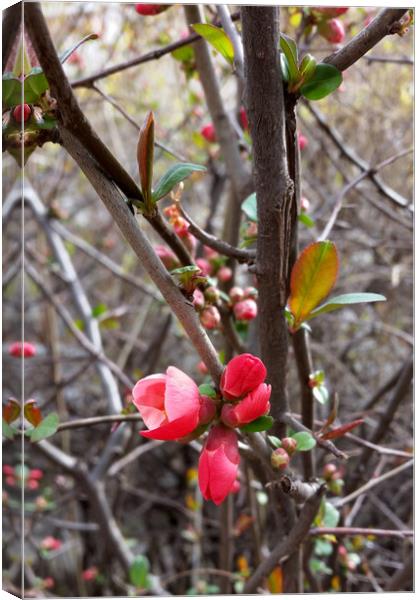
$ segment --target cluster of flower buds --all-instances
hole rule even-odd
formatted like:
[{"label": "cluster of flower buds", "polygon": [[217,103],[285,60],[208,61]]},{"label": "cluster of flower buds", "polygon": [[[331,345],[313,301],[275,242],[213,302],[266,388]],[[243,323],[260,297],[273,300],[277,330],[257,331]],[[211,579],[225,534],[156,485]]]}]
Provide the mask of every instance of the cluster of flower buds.
[{"label": "cluster of flower buds", "polygon": [[2,470],[5,477],[5,483],[12,488],[18,484],[30,490],[34,490],[38,489],[40,485],[40,480],[44,477],[44,472],[40,469],[34,469],[28,470],[20,465],[15,468],[8,464],[4,464]]},{"label": "cluster of flower buds", "polygon": [[182,265],[172,250],[170,250],[167,246],[163,245],[156,245],[154,248],[156,253],[166,268],[170,271],[178,268]]},{"label": "cluster of flower buds", "polygon": [[189,232],[189,224],[186,219],[181,216],[178,204],[174,203],[169,206],[165,208],[163,212],[168,218],[169,222],[173,228],[175,232],[180,238],[183,243],[187,249],[193,255],[196,247],[196,240],[194,236]]},{"label": "cluster of flower buds", "polygon": [[295,453],[297,446],[297,442],[294,438],[286,437],[281,440],[281,446],[273,451],[271,455],[271,462],[272,466],[276,469],[283,470],[287,468],[290,462],[291,456]]},{"label": "cluster of flower buds", "polygon": [[220,283],[224,283],[228,281],[232,278],[232,270],[225,264],[227,259],[219,254],[219,253],[210,247],[204,246],[204,258],[197,258],[196,263],[199,267],[204,275],[217,278]]},{"label": "cluster of flower buds", "polygon": [[344,14],[348,11],[348,7],[314,7],[312,10],[312,14],[317,25],[317,31],[322,37],[331,43],[337,44],[342,43],[345,37],[345,29],[341,21],[337,18]]},{"label": "cluster of flower buds", "polygon": [[23,357],[28,358],[32,357],[36,355],[36,346],[29,342],[17,342],[19,341],[11,343],[8,350],[11,356],[19,358]]},{"label": "cluster of flower buds", "polygon": [[323,469],[323,477],[325,480],[327,485],[327,489],[334,495],[340,495],[343,489],[344,483],[341,470],[336,467],[333,463],[327,463]]},{"label": "cluster of flower buds", "polygon": [[165,374],[152,375],[139,380],[133,390],[133,402],[139,411],[147,428],[139,433],[145,437],[160,440],[190,441],[200,436],[211,424],[211,428],[200,455],[198,469],[199,487],[205,499],[220,504],[228,494],[237,492],[239,486],[238,479],[239,457],[237,433],[233,429],[252,422],[269,412],[271,387],[264,383],[266,376],[266,368],[260,359],[250,354],[242,354],[231,360],[224,369],[220,382],[220,395],[215,391],[209,396],[201,393],[195,382],[187,375],[175,367],[169,366]]},{"label": "cluster of flower buds", "polygon": [[244,289],[238,286],[233,286],[229,292],[230,302],[236,321],[250,321],[256,318],[258,310],[256,300],[258,296],[258,290],[254,287],[248,287]]}]

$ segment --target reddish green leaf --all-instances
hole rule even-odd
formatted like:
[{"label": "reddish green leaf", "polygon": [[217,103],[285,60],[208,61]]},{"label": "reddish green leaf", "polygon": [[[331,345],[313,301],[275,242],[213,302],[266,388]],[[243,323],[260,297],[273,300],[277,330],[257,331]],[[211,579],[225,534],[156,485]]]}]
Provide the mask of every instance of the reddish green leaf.
[{"label": "reddish green leaf", "polygon": [[27,420],[35,427],[41,423],[42,419],[42,415],[40,410],[37,405],[35,400],[28,400],[24,406],[24,415]]},{"label": "reddish green leaf", "polygon": [[9,424],[16,420],[19,416],[21,411],[21,406],[16,400],[11,398],[6,405],[3,406],[3,417],[5,421]]},{"label": "reddish green leaf", "polygon": [[30,438],[32,442],[37,442],[48,437],[55,434],[58,428],[59,422],[59,418],[57,413],[51,413],[40,422],[30,433]]},{"label": "reddish green leaf", "polygon": [[321,435],[320,438],[324,440],[328,440],[335,439],[344,435],[348,432],[362,424],[364,421],[364,419],[359,419],[352,422],[343,425],[328,432]]},{"label": "reddish green leaf", "polygon": [[291,290],[288,304],[289,308],[295,319],[294,328],[297,329],[300,324],[306,319],[314,308],[329,294],[335,283],[339,267],[339,261],[337,251],[335,246],[331,241],[314,242],[303,250],[292,269],[291,278]]},{"label": "reddish green leaf", "polygon": [[146,117],[140,131],[137,149],[137,159],[138,163],[141,187],[146,205],[148,205],[152,198],[153,157],[154,155],[154,116],[151,110]]}]

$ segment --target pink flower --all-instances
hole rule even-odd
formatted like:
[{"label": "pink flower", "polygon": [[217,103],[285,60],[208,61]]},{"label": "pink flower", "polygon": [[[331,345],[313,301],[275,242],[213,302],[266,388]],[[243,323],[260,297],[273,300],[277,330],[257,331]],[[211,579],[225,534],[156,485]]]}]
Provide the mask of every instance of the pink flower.
[{"label": "pink flower", "polygon": [[308,139],[302,133],[298,132],[298,142],[299,148],[301,151],[305,149],[308,145]]},{"label": "pink flower", "polygon": [[238,441],[236,433],[223,425],[217,425],[211,429],[200,456],[198,469],[199,475],[199,486],[203,497],[207,500],[212,500],[216,505],[220,504],[235,487],[239,461]]},{"label": "pink flower", "polygon": [[23,357],[27,358],[32,357],[36,354],[36,348],[34,344],[27,342],[13,342],[9,347],[9,355],[16,357]]},{"label": "pink flower", "polygon": [[238,320],[248,321],[256,318],[258,309],[255,300],[250,299],[246,299],[237,303],[234,307],[233,311],[236,318]]},{"label": "pink flower", "polygon": [[232,277],[232,271],[229,267],[223,266],[222,266],[217,273],[217,277],[220,282],[225,282],[229,281]]},{"label": "pink flower", "polygon": [[202,402],[198,387],[190,377],[175,367],[169,366],[165,374],[157,374],[146,377],[137,382],[133,389],[133,402],[139,411],[148,430],[139,432],[145,437],[160,440],[175,440],[183,437],[193,432],[199,424],[199,415]]},{"label": "pink flower", "polygon": [[84,570],[82,574],[82,579],[85,581],[91,581],[93,580],[97,577],[98,573],[98,569],[95,567],[91,567],[89,568]]},{"label": "pink flower", "polygon": [[42,540],[41,544],[41,548],[45,550],[56,550],[60,548],[62,544],[62,542],[58,539],[52,536],[48,536]]},{"label": "pink flower", "polygon": [[209,142],[214,142],[216,141],[216,137],[214,125],[211,123],[207,123],[209,124],[204,125],[201,130],[201,135]]},{"label": "pink flower", "polygon": [[236,404],[224,404],[221,414],[222,421],[228,426],[233,427],[237,427],[253,421],[261,416],[266,415],[270,409],[270,404],[271,386],[261,383],[258,387],[245,396],[245,398]]},{"label": "pink flower", "polygon": [[170,249],[163,245],[156,245],[154,249],[156,253],[164,265],[168,270],[172,270],[180,267],[180,263],[178,259],[174,253]]},{"label": "pink flower", "polygon": [[202,258],[197,258],[196,261],[197,266],[199,267],[204,275],[210,275],[211,270],[212,268],[210,264],[206,259]]},{"label": "pink flower", "polygon": [[220,386],[223,396],[229,399],[237,399],[244,396],[259,386],[265,380],[267,372],[265,366],[259,358],[250,354],[246,353],[235,357],[229,362],[225,368],[221,378]]},{"label": "pink flower", "polygon": [[212,306],[208,306],[200,313],[200,321],[204,328],[209,330],[216,329],[220,324],[221,319],[220,314],[216,307]]},{"label": "pink flower", "polygon": [[340,43],[344,40],[345,36],[345,30],[343,24],[337,19],[332,19],[328,21],[323,21],[318,24],[318,33],[328,41],[336,44]]},{"label": "pink flower", "polygon": [[29,473],[29,478],[37,480],[42,479],[44,475],[44,472],[40,469],[31,469]]},{"label": "pink flower", "polygon": [[154,16],[159,14],[167,9],[171,5],[149,4],[136,4],[135,9],[138,14],[145,16]]}]

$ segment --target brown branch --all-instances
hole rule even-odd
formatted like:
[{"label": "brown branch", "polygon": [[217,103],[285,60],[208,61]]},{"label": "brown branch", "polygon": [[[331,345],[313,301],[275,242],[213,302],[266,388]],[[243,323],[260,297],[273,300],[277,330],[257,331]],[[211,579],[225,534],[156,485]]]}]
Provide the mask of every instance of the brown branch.
[{"label": "brown branch", "polygon": [[240,262],[252,262],[255,258],[255,251],[237,248],[226,242],[212,235],[207,233],[196,224],[192,219],[184,210],[180,202],[178,206],[182,215],[188,222],[190,226],[189,231],[200,241],[204,244],[215,250],[221,254],[236,259]]},{"label": "brown branch", "polygon": [[255,187],[257,195],[258,221],[257,258],[256,269],[259,291],[259,332],[262,359],[267,368],[268,381],[272,386],[272,413],[278,424],[280,438],[286,433],[286,427],[281,422],[282,415],[288,411],[288,402],[286,392],[286,380],[288,345],[288,334],[283,312],[288,295],[289,257],[291,250],[291,234],[296,214],[286,158],[285,135],[285,113],[282,82],[278,74],[280,70],[278,47],[279,27],[277,17],[277,9],[273,7],[242,7],[242,24],[245,54],[246,94],[247,109],[253,146],[253,160]]},{"label": "brown branch", "polygon": [[[162,48],[154,50],[142,55],[97,72],[91,75],[77,80],[71,83],[73,88],[82,87],[91,87],[94,82],[98,80],[123,71],[132,67],[152,61],[157,60],[173,51],[200,40],[201,36],[195,33],[193,33],[188,36],[177,41],[167,45]],[[232,20],[236,20],[240,17],[238,13],[231,15]]]},{"label": "brown branch", "polygon": [[275,567],[279,562],[283,562],[287,557],[296,552],[300,545],[308,535],[313,520],[318,512],[324,492],[324,486],[320,485],[317,490],[305,503],[300,513],[299,517],[286,539],[278,543],[271,552],[269,556],[261,563],[247,581],[244,588],[243,593],[248,594],[255,593],[262,579],[268,575]]},{"label": "brown branch", "polygon": [[195,348],[207,367],[214,381],[218,386],[223,368],[219,361],[217,354],[206,333],[199,323],[193,307],[184,297],[159,259],[131,213],[127,205],[122,200],[121,195],[113,182],[106,177],[86,150],[70,132],[63,130],[63,142],[66,149],[78,164],[89,180],[115,221],[123,235],[139,259],[141,263],[182,325]]},{"label": "brown branch", "polygon": [[370,24],[366,27],[341,49],[330,55],[323,60],[324,63],[331,64],[341,71],[344,71],[356,62],[385,37],[393,33],[392,27],[407,11],[407,9],[389,9],[387,8],[380,11]]},{"label": "brown branch", "polygon": [[309,535],[313,536],[330,535],[334,535],[338,537],[345,536],[365,536],[388,537],[395,537],[403,539],[414,536],[414,532],[411,530],[391,530],[368,528],[338,527],[334,528],[320,527],[309,529]]},{"label": "brown branch", "polygon": [[5,71],[9,56],[11,52],[16,39],[19,34],[22,17],[22,2],[19,2],[5,9],[2,21],[2,72]]},{"label": "brown branch", "polygon": [[[361,170],[367,172],[370,170],[369,164],[357,155],[352,148],[346,145],[338,131],[330,125],[324,115],[309,102],[305,102],[305,105],[316,120],[319,126],[328,136],[343,155]],[[407,208],[412,211],[409,205],[409,201],[403,197],[394,190],[388,186],[382,181],[377,174],[372,171],[368,175],[370,179],[375,185],[379,192],[400,207]]]}]

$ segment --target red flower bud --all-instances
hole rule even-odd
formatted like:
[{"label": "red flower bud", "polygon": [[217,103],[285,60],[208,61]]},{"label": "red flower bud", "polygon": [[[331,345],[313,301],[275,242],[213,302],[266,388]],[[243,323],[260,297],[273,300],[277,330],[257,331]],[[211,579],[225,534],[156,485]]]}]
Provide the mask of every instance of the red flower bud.
[{"label": "red flower bud", "polygon": [[308,145],[308,140],[305,135],[301,134],[303,133],[298,132],[298,144],[299,148],[301,151],[305,149]]},{"label": "red flower bud", "polygon": [[229,400],[237,399],[242,397],[254,390],[265,380],[267,373],[265,366],[259,358],[250,354],[246,353],[235,357],[228,363],[223,372],[221,379],[220,386],[223,396]]},{"label": "red flower bud", "polygon": [[301,199],[300,208],[302,212],[308,212],[310,209],[310,203],[308,199],[306,197],[302,196]]},{"label": "red flower bud", "polygon": [[217,273],[217,277],[220,282],[225,282],[229,281],[232,277],[232,270],[228,267],[225,266],[221,267]]},{"label": "red flower bud", "polygon": [[4,464],[2,468],[3,474],[9,476],[14,476],[15,474],[15,470],[12,466],[8,464]]},{"label": "red flower bud", "polygon": [[44,472],[40,469],[31,469],[29,473],[29,478],[38,480],[43,478],[44,474]]},{"label": "red flower bud", "polygon": [[196,288],[193,293],[193,305],[196,310],[200,310],[204,308],[205,302],[204,296],[201,290],[197,288]]},{"label": "red flower bud", "polygon": [[214,401],[210,398],[206,396],[201,396],[200,401],[201,404],[199,414],[199,425],[206,425],[212,421],[215,416],[216,412],[216,407]]},{"label": "red flower bud", "polygon": [[209,246],[204,246],[203,249],[205,256],[208,260],[210,260],[218,257],[219,255],[217,251],[212,248],[208,247]]},{"label": "red flower bud", "polygon": [[221,503],[226,497],[236,486],[237,472],[240,459],[238,448],[238,441],[236,433],[223,425],[217,425],[211,429],[200,456],[198,469],[199,475],[199,485],[201,492],[206,500],[211,500],[217,505]]},{"label": "red flower bud", "polygon": [[205,289],[204,294],[205,299],[211,304],[215,304],[219,301],[220,297],[220,293],[218,289],[217,288],[213,286],[209,286],[209,287]]},{"label": "red flower bud", "polygon": [[215,306],[208,306],[201,312],[200,316],[200,320],[203,327],[210,330],[215,329],[220,325],[221,318],[219,312]]},{"label": "red flower bud", "polygon": [[233,311],[236,319],[238,320],[247,321],[253,320],[257,315],[258,310],[257,305],[255,301],[250,299],[248,299],[237,303],[234,307]]},{"label": "red flower bud", "polygon": [[225,404],[222,409],[221,416],[222,421],[227,425],[231,427],[237,427],[253,421],[261,416],[266,415],[270,409],[270,404],[271,386],[262,383],[252,391],[242,400],[235,404]]},{"label": "red flower bud", "polygon": [[244,289],[244,297],[247,299],[251,299],[256,300],[258,297],[258,290],[254,287],[250,286]]},{"label": "red flower bud", "polygon": [[26,122],[29,118],[32,112],[30,107],[27,103],[23,105],[19,105],[14,108],[13,112],[13,116],[16,122],[21,123],[23,118],[23,121]]},{"label": "red flower bud", "polygon": [[53,586],[54,588],[55,583],[54,579],[51,577],[47,577],[43,579],[42,583],[42,587],[45,589],[51,589]]},{"label": "red flower bud", "polygon": [[34,344],[27,342],[13,342],[9,347],[9,355],[16,357],[23,357],[27,358],[32,357],[36,354],[36,348]]},{"label": "red flower bud", "polygon": [[337,19],[332,19],[328,21],[323,21],[318,24],[318,31],[321,36],[328,41],[335,44],[341,43],[345,37],[345,30],[343,24]]},{"label": "red flower bud", "polygon": [[206,259],[202,258],[197,258],[196,261],[197,266],[201,269],[202,273],[207,276],[210,275],[211,271],[212,268],[210,264]]},{"label": "red flower bud", "polygon": [[274,469],[286,469],[290,461],[290,457],[286,450],[282,448],[278,448],[272,452],[271,457],[271,463]]},{"label": "red flower bud", "polygon": [[10,475],[5,478],[5,480],[6,484],[12,487],[16,485],[16,478],[14,476]]},{"label": "red flower bud", "polygon": [[58,539],[52,536],[48,536],[42,540],[41,544],[41,548],[45,550],[56,550],[60,548],[62,544],[62,542]]},{"label": "red flower bud", "polygon": [[136,4],[135,9],[138,14],[145,16],[155,16],[168,9],[172,5],[149,4]]},{"label": "red flower bud", "polygon": [[249,125],[246,111],[244,107],[241,107],[240,110],[239,116],[241,125],[244,130],[248,130],[249,129]]},{"label": "red flower bud", "polygon": [[27,486],[30,490],[34,490],[38,489],[39,485],[39,483],[37,480],[33,479],[29,479],[27,482]]},{"label": "red flower bud", "polygon": [[209,142],[216,142],[216,137],[214,125],[211,123],[207,123],[209,124],[204,125],[201,130],[201,135]]},{"label": "red flower bud", "polygon": [[156,245],[154,249],[156,253],[164,265],[168,270],[173,270],[181,266],[179,261],[175,254],[168,248],[163,245]]},{"label": "red flower bud", "polygon": [[294,438],[288,437],[281,439],[281,447],[285,449],[289,455],[292,455],[295,451],[297,446],[297,442]]},{"label": "red flower bud", "polygon": [[244,291],[241,287],[237,286],[235,286],[231,288],[229,292],[229,296],[233,303],[236,303],[241,301],[244,297]]},{"label": "red flower bud", "polygon": [[197,369],[200,373],[204,375],[208,374],[208,370],[204,362],[202,361],[200,361],[197,365]]},{"label": "red flower bud", "polygon": [[82,579],[85,581],[91,581],[93,580],[97,577],[98,573],[98,569],[95,567],[91,567],[89,568],[84,570],[82,574]]},{"label": "red flower bud", "polygon": [[323,476],[326,481],[330,480],[333,478],[337,471],[337,467],[332,463],[326,463],[328,464],[324,465],[323,472]]}]

